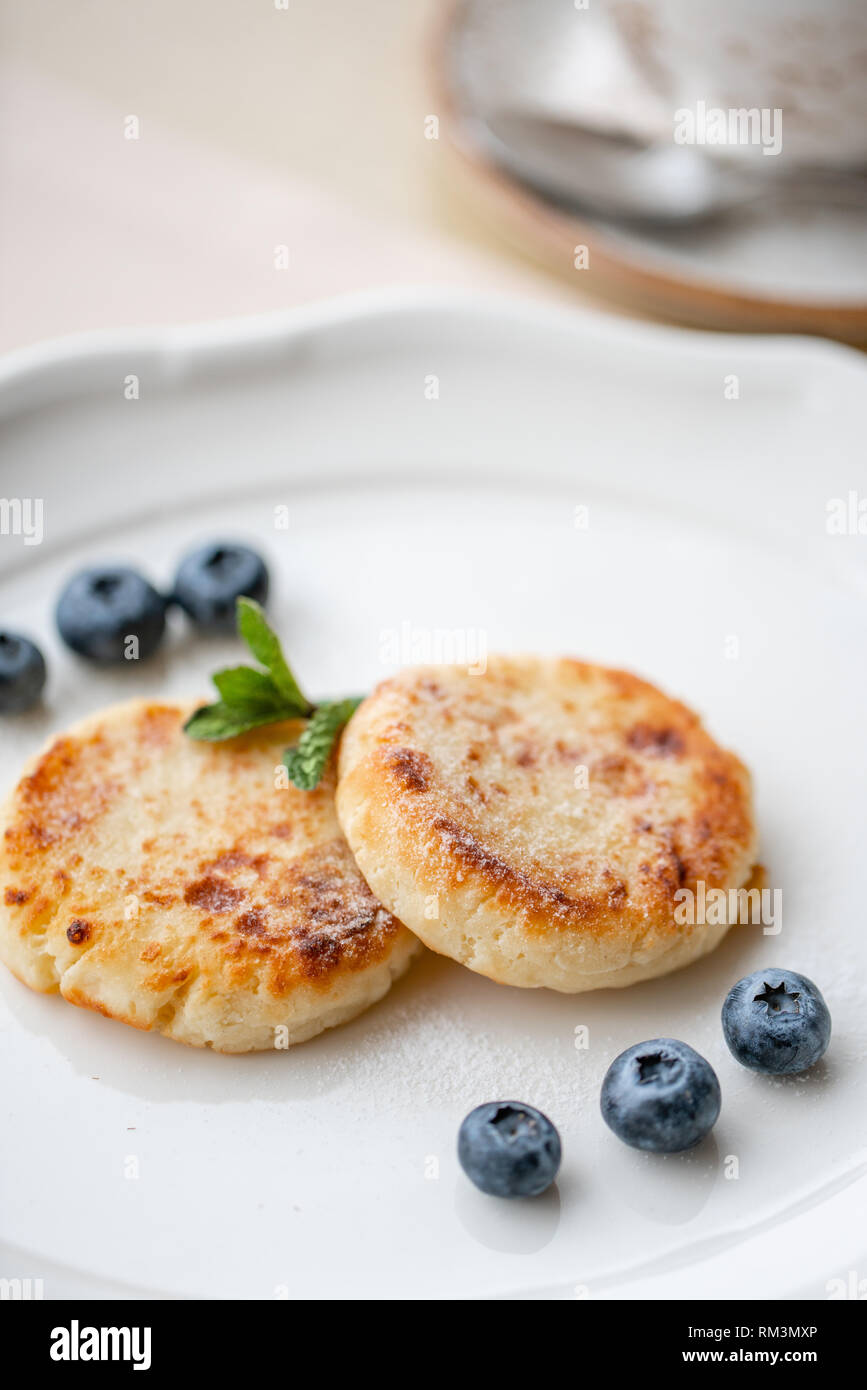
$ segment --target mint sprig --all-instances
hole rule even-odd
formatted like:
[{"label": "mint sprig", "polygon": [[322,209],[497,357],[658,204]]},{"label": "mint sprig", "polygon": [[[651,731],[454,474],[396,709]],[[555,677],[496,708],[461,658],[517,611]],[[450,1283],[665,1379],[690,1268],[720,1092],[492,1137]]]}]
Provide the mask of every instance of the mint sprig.
[{"label": "mint sprig", "polygon": [[237,600],[237,625],[239,634],[250,649],[253,655],[267,671],[274,689],[283,701],[303,716],[310,714],[314,707],[302,694],[293,674],[283,654],[279,639],[270,626],[260,605],[251,599],[242,597]]},{"label": "mint sprig", "polygon": [[292,783],[303,790],[311,790],[318,785],[328,761],[336,736],[347,722],[361,701],[361,697],[349,697],[342,700],[322,704],[314,711],[297,744],[284,752],[283,761]]},{"label": "mint sprig", "polygon": [[360,702],[360,698],[349,698],[315,705],[304,696],[284,655],[279,641],[259,604],[246,597],[237,600],[237,624],[239,633],[264,670],[242,665],[217,671],[212,678],[220,699],[195,711],[185,723],[184,730],[191,738],[202,741],[224,741],[259,727],[285,720],[303,718],[309,721],[297,744],[286,750],[283,761],[292,782],[302,790],[312,790],[319,784],[337,736]]}]

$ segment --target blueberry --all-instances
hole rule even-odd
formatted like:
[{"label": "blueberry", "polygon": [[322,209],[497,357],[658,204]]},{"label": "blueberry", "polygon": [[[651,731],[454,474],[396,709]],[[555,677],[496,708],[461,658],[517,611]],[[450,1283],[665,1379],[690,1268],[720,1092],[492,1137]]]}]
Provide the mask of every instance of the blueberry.
[{"label": "blueberry", "polygon": [[199,627],[211,632],[234,632],[236,619],[236,601],[241,595],[265,604],[269,588],[269,575],[265,563],[257,553],[244,545],[228,542],[214,542],[190,553],[181,562],[175,580],[173,598]]},{"label": "blueberry", "polygon": [[603,1119],[618,1137],[632,1147],[659,1153],[676,1153],[692,1148],[711,1130],[719,1114],[721,1099],[718,1079],[710,1064],[688,1044],[669,1038],[658,1038],[632,1046],[617,1057],[607,1071],[600,1094]]},{"label": "blueberry", "polygon": [[517,1102],[507,1101],[480,1105],[468,1114],[461,1125],[458,1137],[458,1155],[461,1166],[472,1182],[485,1194],[503,1197],[522,1197],[539,1195],[555,1181],[561,1162],[561,1143],[557,1130],[546,1116],[532,1107]]},{"label": "blueberry", "polygon": [[[66,644],[79,655],[100,664],[120,663],[126,659],[150,657],[159,645],[165,628],[165,600],[139,573],[125,566],[101,566],[80,571],[69,580],[62,592],[57,605],[56,618],[59,633]],[[131,636],[137,639],[137,648],[131,646],[128,640]]]},{"label": "blueberry", "polygon": [[769,1074],[789,1074],[802,1072],[816,1063],[827,1049],[831,1032],[831,1018],[823,997],[816,985],[805,976],[782,968],[756,972],[738,981],[726,997],[722,1011],[722,1023],[725,1039],[735,1059],[747,1068]]},{"label": "blueberry", "polygon": [[32,641],[18,634],[3,630],[0,634],[0,714],[11,714],[20,713],[30,709],[39,701],[46,679],[46,665],[40,650]]}]

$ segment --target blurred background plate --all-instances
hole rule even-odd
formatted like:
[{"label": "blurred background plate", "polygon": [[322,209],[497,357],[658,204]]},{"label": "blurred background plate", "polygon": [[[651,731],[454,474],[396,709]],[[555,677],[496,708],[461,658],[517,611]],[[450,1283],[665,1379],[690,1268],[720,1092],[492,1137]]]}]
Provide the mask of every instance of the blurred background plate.
[{"label": "blurred background plate", "polygon": [[[717,953],[681,974],[624,990],[573,997],[499,987],[429,953],[363,1017],[290,1052],[230,1058],[184,1048],[29,991],[0,969],[4,1141],[0,1148],[0,1276],[43,1279],[46,1297],[88,1294],[321,1298],[828,1296],[828,1283],[863,1264],[865,1058],[863,889],[865,537],[827,533],[827,502],[865,488],[863,449],[864,362],[836,345],[800,340],[720,339],[507,301],[424,293],[365,296],[256,320],[69,340],[18,352],[0,366],[5,492],[45,499],[43,544],[5,536],[0,565],[3,619],[36,634],[51,664],[45,708],[0,729],[0,778],[11,786],[25,757],[71,720],[123,696],[206,694],[209,672],[238,655],[234,641],[204,642],[176,622],[158,659],[114,673],[76,663],[53,636],[52,604],[68,571],[85,561],[124,557],[167,584],[181,549],[200,538],[242,534],[262,547],[274,568],[272,615],[301,678],[315,696],[370,686],[389,672],[395,643],[441,630],[483,634],[487,649],[569,652],[635,669],[692,704],[755,771],[763,858],[785,901],[781,935],[734,929]],[[680,1035],[708,1057],[721,1077],[724,1110],[712,1137],[692,1154],[663,1160],[624,1149],[601,1122],[597,1094],[610,1059],[633,1041],[662,1034]],[[767,1079],[738,1068],[723,1045],[718,1014],[726,989],[746,971],[782,961],[819,981],[835,1020],[828,1058],[806,1077]],[[507,1095],[541,1105],[561,1128],[566,1156],[557,1189],[535,1204],[499,1204],[476,1194],[456,1167],[455,1130],[471,1105]],[[128,376],[139,377],[139,399],[124,398]]]},{"label": "blurred background plate", "polygon": [[818,333],[858,344],[867,340],[867,204],[863,172],[835,191],[831,183],[817,194],[808,187],[781,195],[780,181],[769,175],[766,196],[759,195],[742,210],[679,227],[636,225],[601,217],[589,203],[585,211],[569,210],[530,186],[534,175],[529,160],[519,178],[514,148],[507,152],[490,133],[495,114],[510,100],[538,106],[556,117],[574,110],[597,132],[646,129],[671,144],[671,113],[665,107],[668,134],[659,132],[660,110],[638,84],[616,67],[615,43],[604,6],[579,7],[553,0],[530,6],[520,0],[453,0],[440,18],[431,42],[430,71],[435,106],[453,151],[464,194],[506,241],[573,284],[632,311],[689,325],[729,330]]}]

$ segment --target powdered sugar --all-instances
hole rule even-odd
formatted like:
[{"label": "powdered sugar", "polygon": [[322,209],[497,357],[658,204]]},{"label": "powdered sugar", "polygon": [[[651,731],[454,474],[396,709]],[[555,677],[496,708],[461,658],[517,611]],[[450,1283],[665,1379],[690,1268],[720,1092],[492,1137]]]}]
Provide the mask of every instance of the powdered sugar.
[{"label": "powdered sugar", "polygon": [[[562,1117],[596,1105],[605,1058],[576,1049],[574,1032],[566,1026],[543,1031],[508,1031],[501,1026],[486,1026],[485,1012],[465,1006],[442,991],[426,999],[421,990],[417,999],[382,1008],[364,1019],[363,1036],[340,1048],[331,1048],[313,1063],[319,1085],[339,1089],[341,1106],[363,1105],[368,1110],[371,1102],[397,1112],[417,1107],[468,1108],[483,1101],[504,1098],[522,1099]],[[312,1049],[305,1054],[305,1062],[312,1060]]]}]

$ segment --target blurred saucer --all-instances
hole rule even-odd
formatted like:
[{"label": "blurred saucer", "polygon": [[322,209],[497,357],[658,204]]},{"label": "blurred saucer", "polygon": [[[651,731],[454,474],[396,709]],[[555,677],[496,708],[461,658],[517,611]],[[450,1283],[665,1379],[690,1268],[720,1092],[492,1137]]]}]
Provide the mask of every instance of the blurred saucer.
[{"label": "blurred saucer", "polygon": [[548,103],[569,103],[577,84],[582,84],[582,106],[601,130],[606,97],[612,103],[611,128],[634,122],[638,108],[624,116],[623,103],[597,79],[612,39],[603,14],[558,4],[556,25],[544,24],[541,10],[520,0],[451,0],[432,43],[431,72],[442,130],[458,158],[453,162],[476,206],[512,245],[589,292],[613,300],[630,310],[694,326],[727,329],[817,333],[855,343],[867,342],[867,214],[863,206],[761,199],[729,215],[678,228],[611,221],[594,212],[568,210],[533,189],[498,162],[487,133],[485,118],[508,85],[534,80],[538,89],[541,71]]}]

